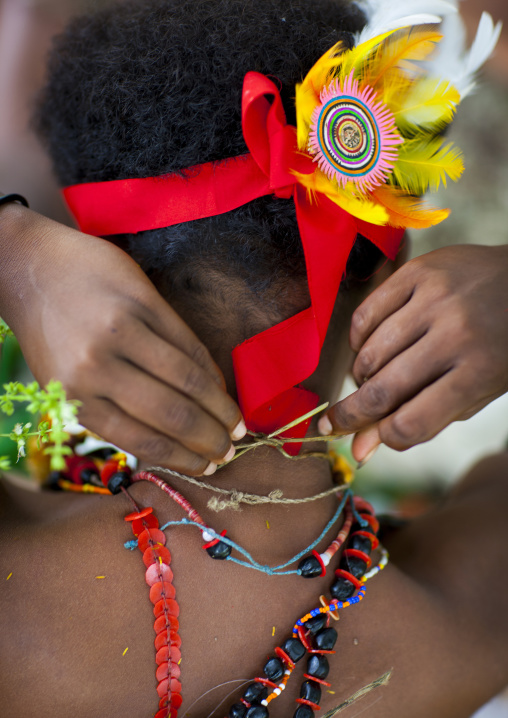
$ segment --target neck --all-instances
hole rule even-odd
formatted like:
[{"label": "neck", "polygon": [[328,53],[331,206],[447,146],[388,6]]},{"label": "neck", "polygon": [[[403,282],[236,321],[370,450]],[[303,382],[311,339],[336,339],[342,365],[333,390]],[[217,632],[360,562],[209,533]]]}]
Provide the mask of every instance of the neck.
[{"label": "neck", "polygon": [[[166,473],[155,472],[186,497],[207,523],[218,532],[226,528],[229,536],[255,555],[256,559],[271,565],[286,560],[312,542],[320,533],[337,509],[337,498],[334,493],[315,501],[292,504],[276,503],[265,503],[254,505],[240,504],[238,509],[229,508],[216,513],[208,507],[209,499],[222,496],[207,489],[196,486]],[[287,459],[274,448],[260,446],[217,472],[212,478],[215,486],[244,493],[266,496],[279,489],[285,499],[305,499],[332,488],[335,484],[329,460],[319,458]],[[143,505],[152,504],[162,521],[178,519],[182,513],[159,488],[144,483],[133,486],[130,493]],[[316,451],[324,452],[323,442],[305,444],[300,455]],[[341,525],[340,519],[318,548],[322,548]],[[196,541],[202,538],[197,534]]]}]

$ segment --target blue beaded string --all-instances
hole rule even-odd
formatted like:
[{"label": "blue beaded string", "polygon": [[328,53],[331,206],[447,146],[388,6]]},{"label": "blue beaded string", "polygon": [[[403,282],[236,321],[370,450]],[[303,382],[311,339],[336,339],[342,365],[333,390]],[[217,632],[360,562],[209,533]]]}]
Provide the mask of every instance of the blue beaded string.
[{"label": "blue beaded string", "polygon": [[[353,493],[351,489],[345,489],[342,499],[334,515],[327,524],[321,533],[310,545],[288,561],[282,564],[272,567],[258,563],[249,552],[227,536],[221,536],[213,528],[206,527],[206,532],[216,539],[227,544],[247,559],[246,561],[230,556],[228,556],[225,560],[233,562],[241,566],[259,571],[268,575],[301,575],[301,569],[283,570],[288,566],[298,561],[313,550],[323,539],[339,518],[348,500],[350,500],[350,504],[355,514],[353,498]],[[170,527],[183,526],[196,526],[202,532],[204,528],[203,525],[189,519],[185,518],[178,521],[170,521],[160,528],[163,531]],[[125,543],[124,547],[129,550],[134,550],[137,546],[137,540],[132,540]],[[356,513],[355,517],[362,525],[366,522]]]}]

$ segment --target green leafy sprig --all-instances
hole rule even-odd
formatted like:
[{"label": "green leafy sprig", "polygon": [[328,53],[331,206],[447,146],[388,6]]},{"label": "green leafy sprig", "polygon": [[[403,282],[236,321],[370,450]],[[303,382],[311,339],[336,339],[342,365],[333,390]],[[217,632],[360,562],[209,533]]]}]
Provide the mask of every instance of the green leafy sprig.
[{"label": "green leafy sprig", "polygon": [[[51,470],[60,471],[65,468],[65,457],[73,452],[70,447],[65,445],[71,437],[65,429],[78,424],[77,417],[79,402],[75,401],[69,401],[60,382],[51,380],[44,390],[35,381],[27,385],[18,382],[14,382],[4,385],[4,393],[0,395],[0,411],[8,416],[12,416],[14,412],[16,403],[27,403],[26,410],[29,414],[42,416],[48,418],[39,422],[36,431],[31,431],[32,427],[31,423],[22,424],[18,423],[10,434],[0,434],[0,436],[8,437],[17,444],[18,452],[18,460],[26,455],[26,445],[29,437],[37,437],[39,447],[45,444],[44,454],[49,455]],[[6,470],[11,467],[8,457],[0,457],[0,470]]]}]

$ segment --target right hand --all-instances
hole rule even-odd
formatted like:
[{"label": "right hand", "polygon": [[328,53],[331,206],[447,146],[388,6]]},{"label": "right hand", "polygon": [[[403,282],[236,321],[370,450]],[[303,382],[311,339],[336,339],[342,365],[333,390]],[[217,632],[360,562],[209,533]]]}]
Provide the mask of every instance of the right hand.
[{"label": "right hand", "polygon": [[52,379],[61,381],[69,397],[81,401],[79,417],[82,424],[108,441],[144,460],[190,475],[212,474],[219,463],[232,456],[232,439],[242,439],[245,429],[239,408],[226,392],[223,376],[204,346],[164,300],[136,263],[124,252],[109,242],[77,232],[22,208],[4,209],[18,216],[2,224],[0,314],[14,331],[31,371],[42,386]]}]

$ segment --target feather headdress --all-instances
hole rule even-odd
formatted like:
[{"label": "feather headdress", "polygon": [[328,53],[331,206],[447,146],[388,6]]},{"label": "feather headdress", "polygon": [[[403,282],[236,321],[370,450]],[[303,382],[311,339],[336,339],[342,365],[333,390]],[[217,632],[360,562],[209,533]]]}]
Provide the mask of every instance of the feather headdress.
[{"label": "feather headdress", "polygon": [[474,87],[475,74],[494,49],[501,30],[501,23],[495,26],[488,12],[482,15],[476,38],[469,52],[465,52],[462,21],[457,10],[457,0],[405,0],[402,15],[400,0],[363,0],[360,4],[369,19],[366,27],[357,35],[355,48],[349,49],[339,42],[320,58],[296,89],[297,133],[299,149],[314,156],[316,167],[314,174],[298,174],[298,180],[311,193],[320,192],[354,216],[373,224],[420,228],[439,223],[448,216],[449,211],[429,208],[421,198],[428,191],[435,191],[449,180],[457,181],[464,169],[461,151],[442,136],[461,101]]}]

